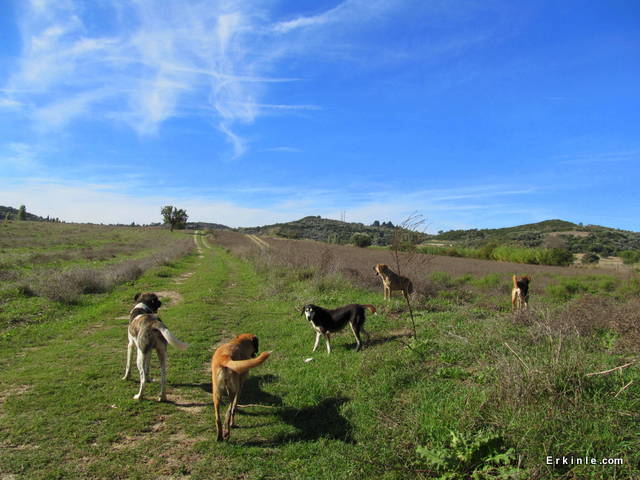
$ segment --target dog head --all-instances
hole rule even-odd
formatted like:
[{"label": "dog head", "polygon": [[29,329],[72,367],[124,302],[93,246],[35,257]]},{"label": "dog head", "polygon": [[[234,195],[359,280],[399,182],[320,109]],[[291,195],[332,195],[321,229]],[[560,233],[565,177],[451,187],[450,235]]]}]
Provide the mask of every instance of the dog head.
[{"label": "dog head", "polygon": [[311,304],[307,304],[302,307],[302,313],[308,321],[313,321],[314,316],[315,318],[316,311],[318,307],[315,305]]},{"label": "dog head", "polygon": [[376,276],[380,276],[380,275],[388,270],[388,268],[386,264],[377,264],[373,267]]},{"label": "dog head", "polygon": [[150,309],[151,309],[153,313],[157,313],[158,309],[160,308],[162,303],[158,297],[155,293],[148,292],[146,293],[137,293],[134,297],[134,302],[138,303],[142,303],[146,305]]},{"label": "dog head", "polygon": [[237,336],[233,341],[233,342],[241,344],[250,357],[256,357],[259,351],[259,341],[257,336],[249,333],[245,333]]}]

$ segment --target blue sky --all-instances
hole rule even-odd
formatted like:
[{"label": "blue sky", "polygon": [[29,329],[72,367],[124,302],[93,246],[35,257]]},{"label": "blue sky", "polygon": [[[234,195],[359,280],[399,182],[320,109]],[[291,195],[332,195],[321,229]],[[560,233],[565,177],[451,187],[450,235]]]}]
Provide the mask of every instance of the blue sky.
[{"label": "blue sky", "polygon": [[0,205],[26,205],[29,211],[70,221],[120,223],[159,221],[161,205],[172,204],[186,209],[191,219],[240,226],[260,225],[312,215],[370,223],[374,220],[399,222],[416,211],[425,217],[428,231],[509,226],[555,218],[640,231],[637,185],[640,178],[640,3],[633,1],[546,1],[342,0],[286,1],[9,0],[0,3]]}]

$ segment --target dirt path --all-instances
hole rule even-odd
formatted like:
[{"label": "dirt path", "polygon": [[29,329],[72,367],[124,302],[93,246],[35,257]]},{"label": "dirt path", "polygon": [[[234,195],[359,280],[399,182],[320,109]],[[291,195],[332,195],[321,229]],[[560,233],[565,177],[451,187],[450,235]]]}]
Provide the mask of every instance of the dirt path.
[{"label": "dirt path", "polygon": [[245,235],[253,242],[262,249],[266,250],[270,248],[269,244],[261,238],[255,235],[249,234]]}]

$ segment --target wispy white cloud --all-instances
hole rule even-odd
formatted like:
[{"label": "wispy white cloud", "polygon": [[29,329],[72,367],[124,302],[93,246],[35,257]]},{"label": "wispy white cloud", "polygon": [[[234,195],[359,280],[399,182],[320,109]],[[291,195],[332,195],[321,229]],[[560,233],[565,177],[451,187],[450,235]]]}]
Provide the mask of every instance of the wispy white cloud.
[{"label": "wispy white cloud", "polygon": [[74,0],[49,1],[35,0],[20,7],[20,26],[23,48],[16,70],[5,87],[0,107],[13,108],[29,104],[28,111],[40,129],[60,129],[79,117],[123,121],[142,135],[153,134],[164,121],[188,111],[188,105],[209,104],[217,128],[229,141],[235,158],[245,154],[249,143],[237,133],[236,124],[252,124],[261,114],[271,111],[315,110],[314,105],[292,105],[263,102],[267,84],[293,82],[299,79],[270,75],[277,56],[272,53],[272,42],[263,35],[270,20],[254,6],[225,1],[215,3],[198,1],[158,8],[158,4],[149,0],[106,3],[105,12],[120,20],[110,29],[99,27],[86,17],[87,10]]},{"label": "wispy white cloud", "polygon": [[621,162],[636,161],[640,159],[640,150],[629,150],[625,151],[620,151],[600,153],[596,153],[581,155],[563,155],[558,157],[560,164],[569,165],[598,164],[596,163],[614,163]]},{"label": "wispy white cloud", "polygon": [[269,152],[275,152],[294,153],[302,153],[303,151],[304,150],[298,148],[292,147],[282,146],[278,146],[280,147],[274,147],[265,149],[262,151]]},{"label": "wispy white cloud", "polygon": [[38,165],[36,148],[28,144],[20,142],[11,142],[0,149],[0,166],[9,166],[21,170],[26,170],[31,169]]},{"label": "wispy white cloud", "polygon": [[292,19],[278,22],[273,25],[273,30],[279,33],[284,34],[297,30],[324,28],[325,27],[332,24],[348,22],[362,22],[372,17],[378,17],[399,4],[399,2],[390,0],[346,0],[334,7],[325,11],[313,15],[303,16],[298,16]]},{"label": "wispy white cloud", "polygon": [[[34,0],[17,5],[22,42],[22,51],[13,73],[4,87],[0,107],[23,108],[40,130],[64,128],[79,118],[122,122],[142,135],[153,135],[168,119],[192,114],[197,110],[210,112],[212,125],[227,139],[234,159],[244,155],[250,148],[250,141],[241,135],[241,128],[266,115],[311,112],[322,109],[321,105],[281,102],[275,84],[300,81],[299,77],[277,74],[286,59],[307,57],[322,51],[335,51],[348,57],[350,49],[360,49],[342,41],[344,34],[368,29],[366,25],[394,21],[390,13],[408,6],[400,0],[346,0],[333,7],[308,15],[289,13],[289,18],[276,18],[271,9],[276,1],[251,2],[191,0],[187,2],[158,4],[152,0],[119,1],[105,0],[89,8],[79,0]],[[454,42],[441,53],[442,44],[428,46],[438,55],[467,47],[468,41]],[[370,58],[358,50],[353,58]]]},{"label": "wispy white cloud", "polygon": [[8,98],[0,98],[0,108],[15,109],[20,107],[24,104],[14,99]]}]

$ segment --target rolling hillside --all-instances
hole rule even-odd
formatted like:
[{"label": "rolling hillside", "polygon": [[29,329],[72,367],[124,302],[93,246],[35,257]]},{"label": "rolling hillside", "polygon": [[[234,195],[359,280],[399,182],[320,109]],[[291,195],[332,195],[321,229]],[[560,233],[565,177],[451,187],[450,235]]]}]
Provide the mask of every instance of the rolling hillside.
[{"label": "rolling hillside", "polygon": [[[367,233],[372,239],[373,245],[389,245],[392,241],[393,236],[396,229],[391,222],[375,225],[365,225],[361,223],[352,223],[322,218],[318,216],[308,216],[296,221],[258,227],[240,228],[236,231],[249,234],[268,235],[291,239],[308,239],[339,244],[345,244],[350,242],[351,236],[355,233]],[[416,239],[420,242],[424,241],[432,236],[417,232]]]},{"label": "rolling hillside", "polygon": [[497,229],[485,229],[453,230],[440,233],[432,238],[433,241],[469,247],[478,247],[490,244],[503,245],[510,245],[520,247],[538,247],[566,249],[572,253],[595,253],[601,256],[609,256],[618,254],[623,251],[640,249],[640,233],[593,225],[584,226],[561,220],[549,220],[536,223]]}]

